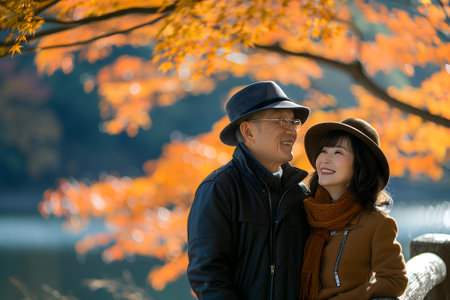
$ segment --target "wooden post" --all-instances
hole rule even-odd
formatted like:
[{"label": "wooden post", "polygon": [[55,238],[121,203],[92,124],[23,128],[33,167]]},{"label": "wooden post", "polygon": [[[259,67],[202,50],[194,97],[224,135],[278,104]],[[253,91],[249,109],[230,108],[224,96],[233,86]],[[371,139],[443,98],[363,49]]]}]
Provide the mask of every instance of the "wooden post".
[{"label": "wooden post", "polygon": [[430,233],[428,234],[424,234],[412,240],[410,247],[410,257],[412,258],[417,255],[422,253],[429,252],[434,253],[440,257],[444,262],[446,267],[447,273],[446,277],[443,281],[430,291],[424,299],[427,300],[450,300],[450,275],[447,275],[450,271],[450,234],[434,234]]},{"label": "wooden post", "polygon": [[423,300],[431,290],[445,279],[446,273],[446,267],[444,261],[437,255],[433,253],[427,252],[415,256],[406,263],[407,275],[409,280],[407,288],[404,294],[400,298],[400,300]]}]

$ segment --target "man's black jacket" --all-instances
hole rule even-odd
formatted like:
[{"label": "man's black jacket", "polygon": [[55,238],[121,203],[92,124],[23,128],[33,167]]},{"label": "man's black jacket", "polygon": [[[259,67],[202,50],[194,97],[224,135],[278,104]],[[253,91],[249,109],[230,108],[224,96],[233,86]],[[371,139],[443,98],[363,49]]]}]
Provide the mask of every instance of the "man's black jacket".
[{"label": "man's black jacket", "polygon": [[304,185],[299,183],[306,177],[307,173],[287,163],[282,166],[283,172],[281,178],[273,175],[266,169],[240,144],[236,148],[231,161],[209,175],[198,187],[188,219],[188,246],[189,264],[187,273],[192,288],[200,299],[217,299],[230,300],[234,299],[265,300],[299,299],[300,272],[302,263],[303,249],[308,233],[308,227],[303,207],[303,200],[305,196]]}]

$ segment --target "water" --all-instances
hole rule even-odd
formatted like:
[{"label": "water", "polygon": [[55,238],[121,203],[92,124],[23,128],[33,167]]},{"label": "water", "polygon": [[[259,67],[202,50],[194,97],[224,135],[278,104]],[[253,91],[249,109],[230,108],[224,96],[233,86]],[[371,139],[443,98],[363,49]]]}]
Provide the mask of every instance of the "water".
[{"label": "water", "polygon": [[[150,269],[155,265],[160,264],[158,260],[152,258],[136,256],[123,261],[104,263],[101,257],[101,249],[96,249],[83,256],[77,255],[74,249],[74,243],[83,236],[67,232],[62,229],[62,220],[53,218],[48,220],[37,214],[12,214],[7,215],[0,215],[0,299],[5,300],[23,299],[27,291],[38,297],[32,299],[58,299],[56,298],[48,298],[49,294],[58,292],[66,296],[76,296],[78,300],[103,299],[114,299],[111,293],[102,288],[96,291],[90,290],[85,282],[88,279],[111,279],[109,286],[113,288],[120,288],[119,283],[131,278],[134,283],[148,299],[162,300],[175,299],[193,299],[188,282],[185,276],[173,283],[168,284],[167,288],[160,292],[154,291],[146,281],[146,277]],[[94,222],[89,228],[89,234],[104,229],[100,221]],[[22,293],[12,281],[19,280],[24,287]],[[130,286],[129,282],[123,286]]]},{"label": "water", "polygon": [[[52,293],[59,292],[66,296],[75,295],[79,300],[108,299],[114,299],[112,295],[104,289],[93,291],[89,289],[85,283],[85,279],[102,278],[115,279],[115,282],[125,281],[124,276],[131,276],[133,284],[142,289],[149,299],[163,300],[174,299],[193,299],[186,276],[167,286],[165,290],[159,292],[153,291],[146,281],[146,277],[151,267],[161,262],[147,257],[136,257],[123,261],[106,264],[101,260],[101,249],[94,250],[82,257],[78,256],[74,250],[74,243],[82,237],[62,230],[62,220],[54,218],[47,220],[36,213],[26,214],[12,213],[0,216],[0,299],[10,300],[23,299],[23,294],[27,291],[38,299],[56,299],[45,297]],[[397,220],[399,231],[398,240],[402,245],[405,258],[409,260],[409,245],[412,239],[422,234],[429,233],[445,233],[450,234],[450,201],[436,201],[425,204],[403,202],[396,203],[390,214]],[[98,220],[90,226],[90,233],[102,230],[104,225]],[[22,293],[10,282],[18,279],[24,286]]]},{"label": "water", "polygon": [[402,245],[403,253],[407,261],[410,257],[410,242],[417,236],[428,233],[443,233],[450,234],[450,201],[443,201],[441,202],[429,203],[425,205],[424,204],[416,203],[410,204],[403,202],[396,204],[390,213],[390,215],[396,219],[399,231],[398,236],[398,240]]}]

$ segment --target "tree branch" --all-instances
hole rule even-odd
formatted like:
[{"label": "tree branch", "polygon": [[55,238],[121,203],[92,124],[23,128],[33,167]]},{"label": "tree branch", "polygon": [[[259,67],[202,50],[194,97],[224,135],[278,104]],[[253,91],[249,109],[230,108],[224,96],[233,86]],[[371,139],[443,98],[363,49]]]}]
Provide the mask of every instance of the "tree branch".
[{"label": "tree branch", "polygon": [[412,114],[421,117],[423,120],[432,122],[445,127],[450,128],[450,120],[441,116],[432,114],[427,111],[410,105],[390,96],[385,90],[381,88],[367,76],[360,61],[355,61],[349,64],[319,56],[308,53],[299,53],[283,49],[277,44],[269,46],[255,45],[256,48],[287,55],[302,57],[311,59],[315,61],[339,70],[351,76],[355,81],[381,100],[387,103],[391,106],[399,109],[404,112]]},{"label": "tree branch", "polygon": [[44,19],[46,22],[63,25],[72,26],[83,25],[96,22],[107,20],[113,18],[120,17],[125,15],[138,14],[148,14],[165,13],[171,11],[175,8],[175,5],[171,5],[160,11],[160,7],[152,7],[148,8],[144,7],[134,7],[120,10],[109,13],[104,15],[88,17],[80,20],[65,21],[54,19]]},{"label": "tree branch", "polygon": [[[408,1],[391,0],[391,2],[402,5],[409,8],[415,12],[413,13],[415,13],[427,20],[430,25],[438,34],[443,40],[448,41],[449,39],[449,33],[439,29],[435,27],[435,26],[427,16],[420,12],[418,10],[416,5],[413,5]],[[449,20],[449,16],[446,12],[445,6],[441,0],[437,0],[437,1],[441,7],[446,17],[446,21],[448,24]]]},{"label": "tree branch", "polygon": [[50,7],[56,4],[62,0],[55,0],[53,1],[47,1],[47,4],[44,0],[44,2],[41,7],[40,6],[36,13],[38,15]]},{"label": "tree branch", "polygon": [[[26,35],[27,42],[41,38],[50,35],[57,33],[63,32],[74,28],[80,26],[99,22],[127,15],[134,14],[151,14],[162,13],[162,14],[170,12],[174,10],[176,4],[173,4],[159,11],[160,7],[154,7],[150,8],[138,7],[130,8],[116,11],[103,15],[99,16],[89,17],[82,19],[74,21],[65,21],[53,19],[44,19],[46,23],[57,24],[61,26],[58,27],[38,32],[33,35]],[[16,41],[12,41],[7,42],[1,41],[0,43],[0,47],[8,47],[14,45]]]},{"label": "tree branch", "polygon": [[448,15],[446,10],[445,7],[444,3],[440,0],[438,0],[439,5],[441,6],[442,10],[446,17],[446,22],[449,22],[449,15]]},{"label": "tree branch", "polygon": [[[70,43],[65,44],[53,45],[41,47],[28,47],[20,50],[22,53],[26,53],[35,52],[42,50],[46,50],[59,48],[63,48],[75,46],[85,45],[93,42],[100,39],[112,36],[119,34],[123,34],[128,33],[134,30],[150,25],[152,25],[157,22],[166,17],[165,16],[161,16],[151,21],[124,30],[111,32],[98,36],[92,38],[87,40]],[[0,56],[0,58],[10,55],[7,53]]]}]

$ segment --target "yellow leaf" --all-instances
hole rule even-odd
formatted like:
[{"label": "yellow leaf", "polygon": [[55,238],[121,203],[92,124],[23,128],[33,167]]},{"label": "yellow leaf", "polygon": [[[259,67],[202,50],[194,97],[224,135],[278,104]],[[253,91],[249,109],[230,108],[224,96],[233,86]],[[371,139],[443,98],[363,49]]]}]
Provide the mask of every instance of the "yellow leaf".
[{"label": "yellow leaf", "polygon": [[13,57],[16,52],[20,54],[21,54],[21,52],[20,48],[24,47],[18,44],[17,44],[13,46],[12,46],[10,50],[9,49],[8,53],[11,53],[11,57],[12,55]]},{"label": "yellow leaf", "polygon": [[174,68],[174,66],[172,62],[167,61],[163,63],[159,66],[158,70],[162,71],[164,75],[166,73],[168,73],[166,72]]},{"label": "yellow leaf", "polygon": [[318,38],[320,35],[320,31],[321,33],[320,29],[316,28],[314,28],[311,33],[311,36],[314,38]]}]

